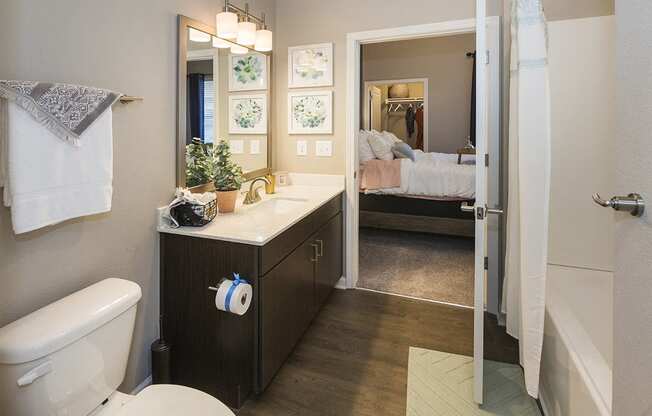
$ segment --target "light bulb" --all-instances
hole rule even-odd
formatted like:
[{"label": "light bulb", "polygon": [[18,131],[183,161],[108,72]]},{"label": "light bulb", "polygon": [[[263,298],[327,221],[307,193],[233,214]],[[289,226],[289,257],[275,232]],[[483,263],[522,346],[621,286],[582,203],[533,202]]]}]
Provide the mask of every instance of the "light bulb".
[{"label": "light bulb", "polygon": [[250,46],[254,45],[256,40],[256,27],[255,23],[251,22],[239,22],[238,25],[237,39],[237,43],[241,45]]},{"label": "light bulb", "polygon": [[211,35],[207,33],[197,30],[193,28],[189,28],[189,37],[190,41],[197,42],[209,42],[211,39]]},{"label": "light bulb", "polygon": [[222,49],[225,48],[230,48],[232,45],[232,43],[226,40],[217,37],[213,37],[212,40],[212,45],[214,48],[218,48]]},{"label": "light bulb", "polygon": [[233,39],[237,37],[238,33],[238,16],[234,13],[225,11],[220,13],[216,15],[217,36],[221,38],[229,39]]},{"label": "light bulb", "polygon": [[267,52],[272,50],[272,36],[273,36],[271,31],[266,29],[261,29],[256,32],[256,39],[254,49],[260,52]]},{"label": "light bulb", "polygon": [[249,51],[246,47],[233,44],[235,45],[231,45],[230,52],[235,55],[240,55],[245,54]]}]

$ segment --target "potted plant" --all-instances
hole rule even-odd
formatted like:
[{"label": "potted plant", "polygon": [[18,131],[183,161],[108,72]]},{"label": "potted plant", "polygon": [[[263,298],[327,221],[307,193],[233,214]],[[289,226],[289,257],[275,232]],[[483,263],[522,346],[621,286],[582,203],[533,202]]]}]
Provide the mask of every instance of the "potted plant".
[{"label": "potted plant", "polygon": [[186,187],[190,188],[196,186],[203,185],[212,181],[214,174],[214,160],[212,156],[213,150],[212,144],[205,144],[194,138],[192,142],[186,146]]},{"label": "potted plant", "polygon": [[222,139],[213,149],[214,174],[213,179],[216,192],[219,212],[224,213],[234,212],[236,198],[244,179],[242,168],[231,160],[231,154],[228,143]]}]

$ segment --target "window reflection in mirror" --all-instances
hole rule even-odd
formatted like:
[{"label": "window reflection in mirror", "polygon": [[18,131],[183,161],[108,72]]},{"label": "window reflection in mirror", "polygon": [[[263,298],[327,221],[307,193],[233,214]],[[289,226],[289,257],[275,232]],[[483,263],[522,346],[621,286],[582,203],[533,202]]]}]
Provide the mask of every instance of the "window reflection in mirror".
[{"label": "window reflection in mirror", "polygon": [[[185,122],[185,146],[193,144],[191,151],[198,152],[210,149],[214,143],[222,139],[229,142],[232,154],[232,160],[240,165],[245,173],[259,171],[268,167],[269,112],[268,108],[270,96],[270,57],[244,48],[233,48],[234,54],[231,48],[215,48],[224,44],[209,34],[187,26],[186,49]],[[186,186],[191,187],[211,182],[209,178],[186,165]],[[187,161],[187,156],[181,159]]]}]

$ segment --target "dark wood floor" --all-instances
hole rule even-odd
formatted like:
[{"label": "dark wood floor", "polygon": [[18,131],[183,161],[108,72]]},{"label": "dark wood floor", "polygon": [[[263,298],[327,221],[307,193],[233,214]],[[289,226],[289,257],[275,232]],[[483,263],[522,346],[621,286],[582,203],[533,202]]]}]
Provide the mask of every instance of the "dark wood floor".
[{"label": "dark wood floor", "polygon": [[[248,400],[237,416],[295,416],[335,415],[376,416],[405,415],[406,405],[407,371],[409,346],[413,346],[472,356],[473,314],[472,310],[407,299],[394,296],[358,290],[335,290],[328,302],[267,390],[259,397]],[[517,344],[499,328],[494,320],[487,318],[485,337],[486,358],[499,361],[518,362]]]}]

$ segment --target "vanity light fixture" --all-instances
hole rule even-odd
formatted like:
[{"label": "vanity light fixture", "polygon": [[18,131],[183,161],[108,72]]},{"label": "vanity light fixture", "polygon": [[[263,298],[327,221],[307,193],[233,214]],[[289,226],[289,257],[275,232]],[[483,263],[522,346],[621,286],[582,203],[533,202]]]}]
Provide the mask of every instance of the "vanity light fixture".
[{"label": "vanity light fixture", "polygon": [[216,23],[217,33],[218,37],[228,39],[236,39],[238,32],[238,14],[229,11],[230,3],[226,0],[225,1],[224,11],[216,15]]},{"label": "vanity light fixture", "polygon": [[212,37],[212,45],[214,48],[218,48],[223,49],[232,47],[233,45],[232,43],[226,40],[216,37]]},{"label": "vanity light fixture", "polygon": [[211,35],[207,33],[197,30],[193,28],[189,28],[189,40],[195,42],[199,42],[203,43],[208,42],[211,40]]},{"label": "vanity light fixture", "polygon": [[263,52],[267,52],[272,50],[272,42],[273,36],[271,31],[267,29],[265,22],[265,16],[266,15],[262,14],[262,19],[263,21],[262,28],[256,32],[256,36],[254,48],[256,51]]},{"label": "vanity light fixture", "polygon": [[225,0],[224,11],[216,15],[217,37],[230,40],[238,44],[239,48],[231,45],[232,53],[247,53],[242,51],[242,47],[254,47],[257,51],[264,52],[272,51],[272,32],[266,27],[264,13],[260,18],[249,13],[249,4],[245,3],[244,9],[231,4],[229,0]]},{"label": "vanity light fixture", "polygon": [[235,55],[242,55],[248,53],[249,49],[243,46],[234,44],[230,46],[230,52]]}]

